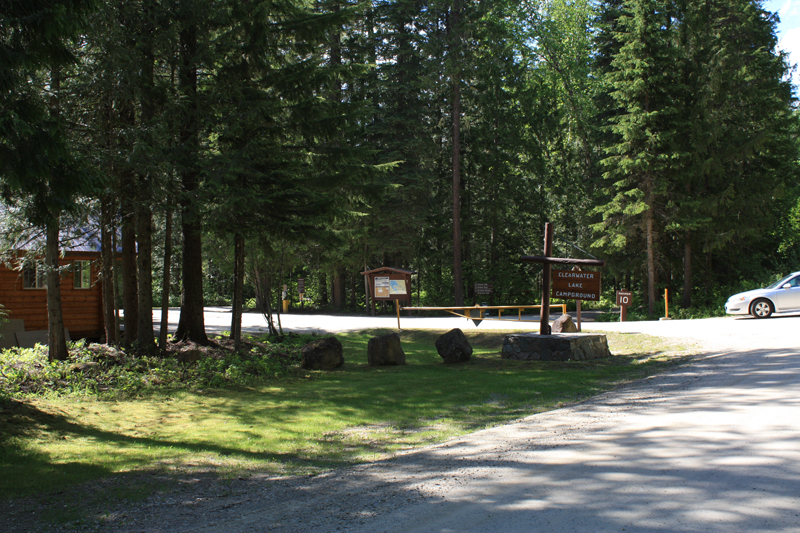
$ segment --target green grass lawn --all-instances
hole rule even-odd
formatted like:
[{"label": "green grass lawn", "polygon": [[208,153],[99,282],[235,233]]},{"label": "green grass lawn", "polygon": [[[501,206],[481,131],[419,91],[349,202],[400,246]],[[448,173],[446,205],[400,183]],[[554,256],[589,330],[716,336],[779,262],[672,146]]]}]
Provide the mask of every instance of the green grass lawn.
[{"label": "green grass lawn", "polygon": [[609,334],[609,344],[616,357],[592,362],[539,363],[501,360],[499,354],[505,332],[466,332],[475,352],[470,363],[444,365],[433,344],[440,332],[406,330],[401,334],[408,365],[395,367],[367,367],[368,338],[385,332],[373,331],[338,335],[344,346],[346,365],[335,372],[301,372],[298,377],[235,390],[209,390],[153,394],[129,399],[101,400],[94,396],[63,396],[49,399],[31,398],[0,405],[0,499],[53,493],[86,482],[126,472],[211,473],[216,476],[241,476],[254,471],[281,474],[316,473],[342,465],[372,460],[401,450],[441,441],[465,433],[578,401],[627,381],[649,375],[684,359],[690,347],[670,346],[665,341],[636,334]]}]

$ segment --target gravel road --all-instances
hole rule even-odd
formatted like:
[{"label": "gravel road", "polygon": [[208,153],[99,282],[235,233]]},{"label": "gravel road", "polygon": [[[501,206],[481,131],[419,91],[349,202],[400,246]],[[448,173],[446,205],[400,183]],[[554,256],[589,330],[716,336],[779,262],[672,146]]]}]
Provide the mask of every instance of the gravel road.
[{"label": "gravel road", "polygon": [[282,479],[248,478],[223,487],[189,479],[179,492],[155,499],[121,521],[128,525],[115,531],[269,532],[583,532],[800,532],[800,316],[764,320],[723,318],[706,320],[592,324],[585,329],[626,331],[697,340],[703,352],[693,364],[628,386],[571,407],[536,415],[509,425],[481,431],[453,441],[386,460],[313,477]]}]

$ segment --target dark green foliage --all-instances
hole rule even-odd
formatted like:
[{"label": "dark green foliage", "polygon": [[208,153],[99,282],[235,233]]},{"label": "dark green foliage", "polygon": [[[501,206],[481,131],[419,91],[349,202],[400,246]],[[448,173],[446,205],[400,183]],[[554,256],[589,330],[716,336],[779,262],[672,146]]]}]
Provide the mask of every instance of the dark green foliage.
[{"label": "dark green foliage", "polygon": [[[606,122],[606,157],[603,161],[606,199],[595,211],[602,220],[596,224],[597,245],[613,255],[616,274],[634,273],[638,279],[647,279],[647,305],[652,313],[659,278],[683,278],[683,304],[691,305],[693,287],[702,286],[706,299],[719,274],[740,275],[765,258],[756,250],[776,248],[771,236],[786,205],[781,202],[796,171],[797,152],[791,90],[784,78],[787,68],[785,58],[775,52],[774,22],[755,2],[743,1],[686,3],[667,0],[606,2],[601,11],[597,66],[603,78],[600,119]],[[696,283],[698,270],[704,282]]]},{"label": "dark green foliage", "polygon": [[0,3],[0,192],[5,202],[21,203],[27,217],[33,224],[43,227],[61,212],[72,210],[76,194],[92,192],[92,176],[81,163],[69,139],[71,133],[58,113],[59,99],[60,70],[74,62],[75,58],[69,41],[85,26],[87,13],[97,4],[94,0],[20,1],[5,0]]},{"label": "dark green foliage", "polygon": [[[126,250],[140,249],[138,269],[140,307],[149,308],[148,251],[153,244],[155,270],[161,270],[165,214],[175,211],[173,279],[181,279],[186,323],[180,332],[202,337],[202,304],[235,302],[240,280],[243,299],[279,305],[280,287],[304,276],[314,306],[362,311],[366,306],[362,270],[384,265],[415,270],[414,304],[452,305],[453,287],[461,275],[465,302],[473,302],[473,283],[493,283],[493,303],[537,303],[540,269],[521,265],[520,255],[540,253],[544,221],[556,224],[556,254],[583,257],[593,241],[609,264],[605,280],[648,294],[644,306],[656,305],[664,285],[683,296],[683,305],[713,306],[720,286],[761,277],[765,270],[784,270],[797,254],[797,122],[784,57],[775,51],[775,21],[754,1],[639,0],[510,2],[379,0],[367,3],[279,1],[234,2],[221,0],[101,2],[0,2],[3,27],[0,43],[0,183],[5,199],[19,203],[36,221],[76,205],[80,195],[99,196],[92,168],[107,177],[102,195],[117,224],[126,226]],[[246,275],[234,276],[233,241],[244,238]],[[62,107],[53,110],[46,93],[60,74]],[[127,287],[128,305],[135,300],[135,287]],[[459,167],[459,186],[453,190],[455,164]],[[461,112],[453,117],[456,93]],[[146,309],[139,322],[148,330]],[[99,7],[87,21],[87,8]]]}]

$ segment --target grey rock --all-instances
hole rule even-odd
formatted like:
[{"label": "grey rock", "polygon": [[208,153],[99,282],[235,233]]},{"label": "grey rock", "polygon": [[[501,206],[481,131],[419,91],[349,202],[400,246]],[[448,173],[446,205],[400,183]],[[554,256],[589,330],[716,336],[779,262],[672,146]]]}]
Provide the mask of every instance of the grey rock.
[{"label": "grey rock", "polygon": [[473,350],[461,329],[456,328],[442,335],[436,340],[435,345],[439,354],[443,359],[445,363],[454,363],[468,361],[473,353]]},{"label": "grey rock", "polygon": [[332,370],[344,365],[343,348],[340,342],[334,337],[327,337],[307,344],[301,348],[302,359],[301,360],[301,367],[305,369],[314,370]]},{"label": "grey rock", "polygon": [[577,327],[573,321],[572,317],[568,314],[562,314],[559,318],[554,321],[551,332],[555,334],[556,333],[577,333],[578,331]]},{"label": "grey rock", "polygon": [[406,362],[405,354],[402,348],[399,334],[395,333],[385,335],[371,338],[368,343],[368,363],[370,366],[393,365],[404,365]]}]

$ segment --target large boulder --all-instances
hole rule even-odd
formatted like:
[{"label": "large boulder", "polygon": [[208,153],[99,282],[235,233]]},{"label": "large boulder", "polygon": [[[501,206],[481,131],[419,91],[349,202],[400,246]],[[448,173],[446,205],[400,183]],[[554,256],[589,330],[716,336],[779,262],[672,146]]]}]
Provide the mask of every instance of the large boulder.
[{"label": "large boulder", "polygon": [[327,337],[307,344],[301,348],[302,359],[301,364],[302,368],[310,370],[332,370],[344,365],[343,350],[342,344],[334,337]]},{"label": "large boulder", "polygon": [[371,338],[368,343],[368,363],[370,366],[393,365],[404,365],[406,361],[404,352],[402,348],[399,334],[395,333],[385,335]]},{"label": "large boulder", "polygon": [[573,321],[572,317],[568,314],[562,314],[559,318],[555,320],[552,326],[551,333],[577,333],[578,331],[577,327]]},{"label": "large boulder", "polygon": [[439,354],[443,359],[445,363],[454,363],[468,361],[473,353],[473,350],[461,329],[456,328],[442,335],[436,340],[435,345]]}]

